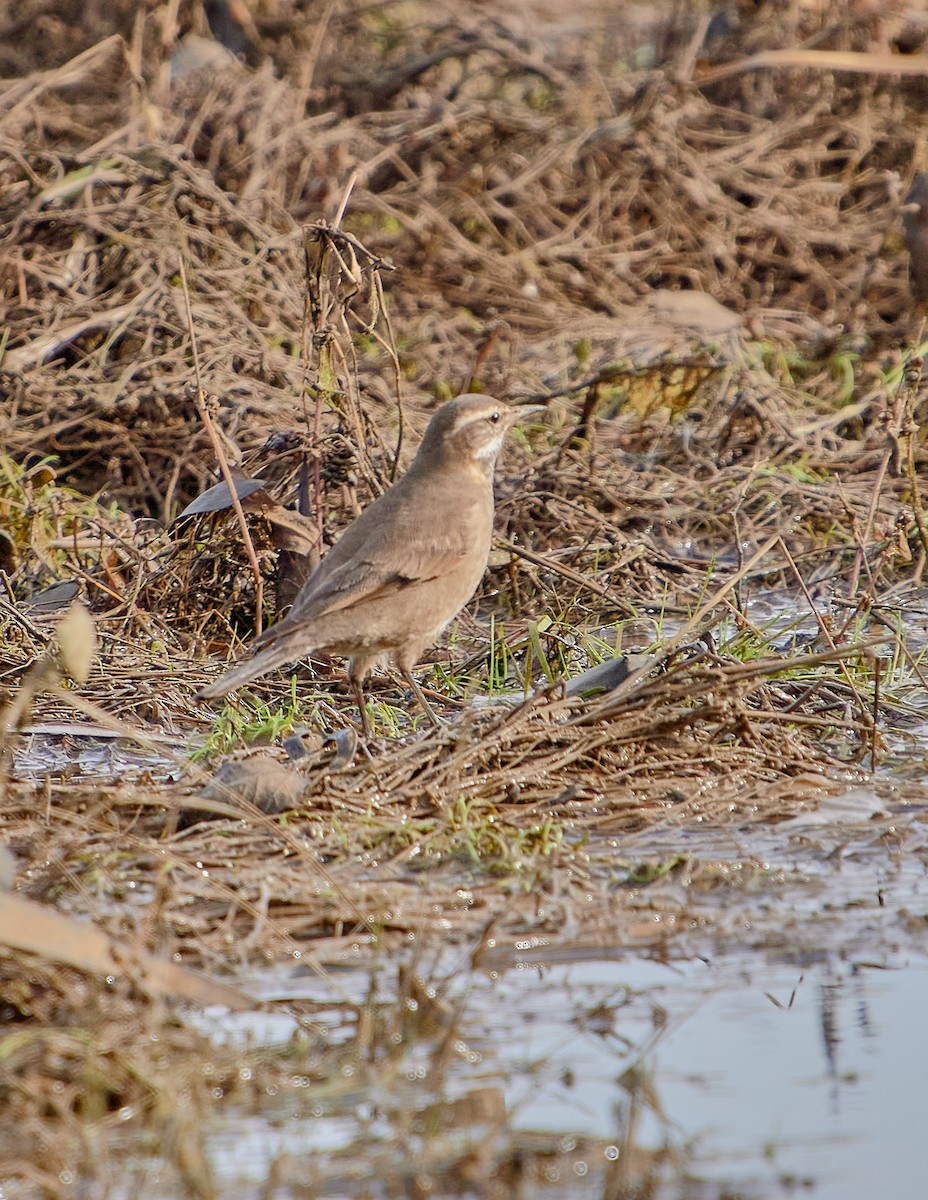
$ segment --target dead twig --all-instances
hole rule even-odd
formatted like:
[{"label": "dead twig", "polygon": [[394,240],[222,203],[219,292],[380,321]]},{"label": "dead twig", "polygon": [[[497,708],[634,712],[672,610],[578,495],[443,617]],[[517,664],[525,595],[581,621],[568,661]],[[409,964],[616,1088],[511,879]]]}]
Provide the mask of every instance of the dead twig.
[{"label": "dead twig", "polygon": [[230,501],[235,512],[244,545],[252,571],[255,589],[255,632],[260,635],[263,625],[263,578],[255,549],[225,450],[217,434],[213,418],[215,407],[203,388],[185,264],[183,253],[179,259],[181,281],[185,304],[195,382],[195,386],[192,390],[192,398],[199,416],[210,440],[220,471],[229,491]]}]

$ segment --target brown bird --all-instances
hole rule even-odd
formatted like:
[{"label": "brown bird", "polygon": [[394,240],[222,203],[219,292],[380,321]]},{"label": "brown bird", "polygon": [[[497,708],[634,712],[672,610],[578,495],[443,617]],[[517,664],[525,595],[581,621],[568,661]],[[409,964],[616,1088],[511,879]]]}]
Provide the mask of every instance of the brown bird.
[{"label": "brown bird", "polygon": [[494,513],[493,479],[496,460],[508,430],[515,424],[544,411],[544,406],[510,407],[487,395],[462,395],[444,404],[433,416],[407,474],[367,507],[347,528],[302,587],[288,615],[254,640],[255,656],[237,666],[198,693],[201,699],[220,698],[272,669],[314,652],[339,654],[350,658],[348,674],[358,705],[365,736],[370,734],[361,685],[368,671],[381,660],[391,657],[434,726],[439,724],[410,669],[473,595],[488,563]]}]

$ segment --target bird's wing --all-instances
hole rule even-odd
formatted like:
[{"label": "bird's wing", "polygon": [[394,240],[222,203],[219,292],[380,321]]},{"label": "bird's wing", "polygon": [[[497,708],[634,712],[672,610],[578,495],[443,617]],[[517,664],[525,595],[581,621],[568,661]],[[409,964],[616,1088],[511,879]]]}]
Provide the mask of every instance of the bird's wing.
[{"label": "bird's wing", "polygon": [[373,555],[353,558],[332,568],[316,587],[297,598],[288,620],[312,620],[358,603],[383,597],[410,586],[446,575],[459,565],[466,554],[465,545],[451,545],[445,537],[435,543],[421,543],[407,547],[398,555],[395,549],[388,557]]},{"label": "bird's wing", "polygon": [[[299,593],[289,614],[264,634],[255,645],[275,639],[294,623],[310,621],[361,602],[380,598],[419,583],[449,574],[471,553],[482,538],[479,508],[462,512],[459,504],[452,512],[436,511],[448,506],[438,502],[435,510],[423,515],[418,506],[406,504],[402,486],[398,485],[365,510],[337,541]],[[485,535],[489,543],[489,528]]]}]

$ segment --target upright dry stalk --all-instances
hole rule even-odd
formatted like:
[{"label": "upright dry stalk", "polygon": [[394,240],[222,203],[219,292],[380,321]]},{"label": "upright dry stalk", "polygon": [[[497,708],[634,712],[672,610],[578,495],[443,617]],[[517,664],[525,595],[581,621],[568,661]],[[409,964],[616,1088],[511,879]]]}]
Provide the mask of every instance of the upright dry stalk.
[{"label": "upright dry stalk", "polygon": [[192,398],[201,421],[209,437],[220,471],[229,491],[232,504],[241,530],[243,541],[255,581],[255,632],[259,635],[263,627],[263,580],[258,560],[225,451],[218,436],[213,419],[215,402],[203,389],[184,258],[180,255],[180,271],[196,386],[191,390]]}]

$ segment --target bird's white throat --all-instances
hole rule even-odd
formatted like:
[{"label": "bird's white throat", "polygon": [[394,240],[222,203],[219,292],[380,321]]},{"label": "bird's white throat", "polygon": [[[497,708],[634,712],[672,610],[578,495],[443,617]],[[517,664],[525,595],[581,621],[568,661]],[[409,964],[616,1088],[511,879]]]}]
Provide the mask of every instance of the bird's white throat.
[{"label": "bird's white throat", "polygon": [[482,461],[489,459],[495,459],[500,452],[506,434],[506,430],[501,430],[498,436],[475,451],[475,458]]}]

